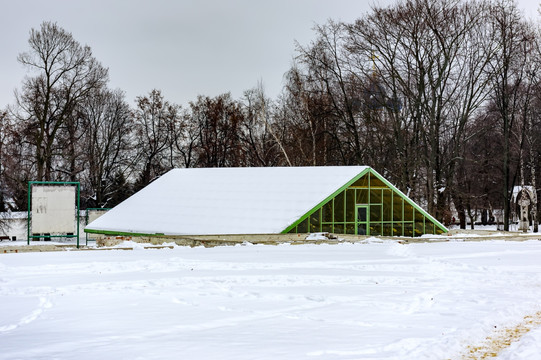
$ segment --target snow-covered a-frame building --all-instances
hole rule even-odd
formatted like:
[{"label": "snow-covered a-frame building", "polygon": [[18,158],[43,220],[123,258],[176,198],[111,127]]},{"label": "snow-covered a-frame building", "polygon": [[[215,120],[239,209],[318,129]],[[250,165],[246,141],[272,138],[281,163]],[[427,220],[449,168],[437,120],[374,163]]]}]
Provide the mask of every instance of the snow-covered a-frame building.
[{"label": "snow-covered a-frame building", "polygon": [[444,226],[374,170],[366,166],[332,166],[324,167],[211,168],[173,169],[85,227],[85,232],[100,234],[107,236],[155,236],[269,234],[297,234],[326,232],[337,234],[399,236],[411,237],[426,234],[441,234],[448,231]]}]

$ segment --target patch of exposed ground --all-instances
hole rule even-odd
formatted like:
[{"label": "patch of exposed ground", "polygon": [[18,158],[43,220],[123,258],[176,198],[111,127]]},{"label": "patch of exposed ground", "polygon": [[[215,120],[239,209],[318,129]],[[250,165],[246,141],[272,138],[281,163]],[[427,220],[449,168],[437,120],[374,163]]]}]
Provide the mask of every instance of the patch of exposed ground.
[{"label": "patch of exposed ground", "polygon": [[521,322],[514,326],[500,329],[496,328],[493,333],[489,336],[480,344],[468,346],[465,353],[462,358],[465,360],[475,360],[488,359],[497,357],[500,352],[518,340],[524,335],[533,329],[541,326],[541,310],[536,313],[525,316]]}]

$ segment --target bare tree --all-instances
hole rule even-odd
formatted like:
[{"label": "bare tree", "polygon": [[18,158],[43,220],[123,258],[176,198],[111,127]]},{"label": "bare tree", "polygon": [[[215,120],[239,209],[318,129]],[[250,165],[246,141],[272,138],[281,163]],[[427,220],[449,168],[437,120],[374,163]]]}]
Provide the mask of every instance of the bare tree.
[{"label": "bare tree", "polygon": [[198,131],[197,124],[191,121],[191,117],[188,111],[182,110],[176,122],[171,145],[172,145],[171,153],[174,154],[174,166],[177,167],[189,168],[194,166],[196,162],[196,154],[198,139]]},{"label": "bare tree", "polygon": [[[512,171],[513,138],[515,138],[515,144],[519,143],[519,153],[522,148],[521,136],[516,137],[517,133],[514,129],[519,125],[520,115],[524,109],[524,89],[527,84],[528,75],[527,70],[528,57],[535,36],[527,24],[522,18],[515,2],[508,0],[499,0],[493,7],[492,15],[490,24],[497,39],[497,49],[495,58],[491,65],[493,95],[492,99],[497,111],[503,137],[502,167],[503,173],[502,196],[504,200],[504,230],[509,230],[510,202],[512,195],[512,188],[516,181],[518,175],[517,171]],[[516,164],[514,169],[519,169]]]},{"label": "bare tree", "polygon": [[5,176],[5,170],[6,172],[5,163],[5,152],[6,144],[8,140],[8,115],[7,111],[0,110],[0,233],[6,234],[10,228],[9,224],[6,220],[6,212],[10,209],[7,203],[8,197],[8,191]]},{"label": "bare tree", "polygon": [[58,142],[58,136],[60,129],[73,119],[78,106],[94,89],[98,89],[105,85],[108,78],[107,70],[93,57],[90,47],[80,45],[71,35],[55,23],[43,22],[39,30],[31,29],[29,42],[30,50],[19,55],[18,61],[29,69],[34,75],[24,78],[21,92],[16,94],[18,108],[17,117],[30,145],[34,150],[34,156],[36,163],[36,179],[41,180],[52,180],[53,160],[59,151]]},{"label": "bare tree", "polygon": [[291,166],[287,152],[284,147],[283,142],[274,128],[273,117],[272,101],[266,96],[261,82],[257,87],[244,92],[243,105],[245,120],[242,124],[241,131],[241,139],[244,145],[244,151],[246,158],[246,166],[275,166],[280,164],[280,155],[282,155],[288,165]]},{"label": "bare tree", "polygon": [[[7,190],[5,180],[5,152],[6,144],[8,140],[7,135],[7,125],[8,127],[7,111],[0,111],[0,212],[4,212],[7,210],[6,201],[6,194]],[[1,218],[0,220],[0,227],[1,225]]]},{"label": "bare tree", "polygon": [[329,135],[334,132],[327,131],[331,124],[335,124],[339,121],[332,114],[331,106],[326,93],[321,91],[310,76],[310,72],[303,74],[300,69],[294,66],[287,74],[285,88],[280,99],[282,121],[287,124],[288,128],[286,137],[293,164],[316,166],[332,163],[332,158],[330,154],[331,141]]},{"label": "bare tree", "polygon": [[198,138],[196,153],[197,159],[196,163],[198,167],[227,167],[242,166],[245,164],[240,137],[241,126],[244,121],[244,116],[242,112],[240,104],[232,99],[230,94],[226,93],[213,98],[199,96],[196,102],[190,103],[191,111],[189,122],[193,122],[197,128]]},{"label": "bare tree", "polygon": [[[318,118],[330,117],[334,120],[336,131],[340,133],[335,139],[335,145],[338,146],[337,152],[343,156],[342,163],[351,164],[366,164],[366,148],[363,143],[363,138],[356,106],[359,96],[359,82],[354,75],[345,55],[346,34],[344,24],[330,21],[325,25],[315,27],[317,39],[307,46],[297,45],[297,62],[303,67],[301,72],[294,68],[290,75],[290,83],[296,86],[303,82],[303,92],[297,92],[302,88],[293,89],[293,93],[304,97],[305,107],[308,100],[312,99],[311,107],[316,100],[324,107],[319,110]],[[318,131],[312,121],[306,124],[311,126],[312,140]],[[324,121],[321,125],[324,133],[330,133],[326,128],[330,123]],[[306,109],[298,108],[306,114]],[[308,120],[307,116],[301,116]]]},{"label": "bare tree", "polygon": [[124,98],[124,93],[119,90],[113,91],[101,90],[93,93],[81,108],[80,113],[86,128],[82,149],[85,155],[84,163],[86,179],[85,193],[88,197],[87,204],[92,207],[110,207],[117,204],[112,204],[111,200],[116,192],[123,190],[115,187],[115,179],[121,174],[125,179],[132,175],[128,172],[132,169],[133,147],[133,121],[132,114]]},{"label": "bare tree", "polygon": [[2,138],[3,136],[1,166],[3,170],[2,175],[6,200],[10,203],[9,210],[26,210],[28,201],[27,192],[28,180],[34,180],[35,168],[34,152],[27,142],[28,134],[21,130],[15,118],[11,114],[14,112],[8,108],[7,115],[3,118],[2,131]]},{"label": "bare tree", "polygon": [[165,101],[159,90],[152,90],[148,96],[137,98],[137,108],[134,115],[135,126],[134,133],[137,152],[136,162],[140,165],[136,189],[142,188],[166,171],[171,169],[174,165],[171,160],[174,136],[173,131],[176,131],[179,114],[178,106]]},{"label": "bare tree", "polygon": [[[494,43],[486,26],[487,6],[482,3],[463,3],[456,0],[410,0],[388,8],[375,8],[372,14],[359,20],[348,28],[350,36],[348,43],[350,61],[360,74],[365,74],[371,63],[377,77],[390,94],[390,100],[400,104],[400,111],[389,111],[390,122],[397,148],[397,155],[407,167],[399,170],[401,183],[413,186],[413,178],[417,184],[422,177],[425,181],[425,194],[429,211],[441,219],[446,211],[448,198],[454,187],[454,170],[459,160],[463,142],[467,140],[466,128],[487,97],[487,67],[493,55]],[[412,169],[418,175],[412,177]]]}]

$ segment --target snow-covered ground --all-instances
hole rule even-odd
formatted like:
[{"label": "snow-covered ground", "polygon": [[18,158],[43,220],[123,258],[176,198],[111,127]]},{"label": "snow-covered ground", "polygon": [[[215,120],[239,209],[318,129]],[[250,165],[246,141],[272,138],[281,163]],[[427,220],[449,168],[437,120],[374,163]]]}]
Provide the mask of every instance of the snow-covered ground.
[{"label": "snow-covered ground", "polygon": [[[317,245],[245,246],[205,248],[142,249],[142,245],[132,244],[134,251],[113,250],[72,251],[41,253],[13,253],[0,255],[0,359],[346,359],[459,359],[468,354],[504,329],[514,329],[541,312],[541,241],[461,241],[407,244],[372,239],[358,244]],[[532,329],[501,350],[499,359],[541,359],[541,329],[535,321]]]}]

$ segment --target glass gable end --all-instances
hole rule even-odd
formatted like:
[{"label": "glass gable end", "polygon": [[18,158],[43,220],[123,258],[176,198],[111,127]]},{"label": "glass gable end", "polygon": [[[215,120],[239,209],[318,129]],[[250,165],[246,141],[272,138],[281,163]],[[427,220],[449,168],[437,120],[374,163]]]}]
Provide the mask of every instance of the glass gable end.
[{"label": "glass gable end", "polygon": [[327,232],[338,234],[397,236],[414,237],[426,234],[441,234],[447,231],[443,226],[434,220],[401,193],[370,171],[368,172],[311,211],[283,232],[290,233]]}]

